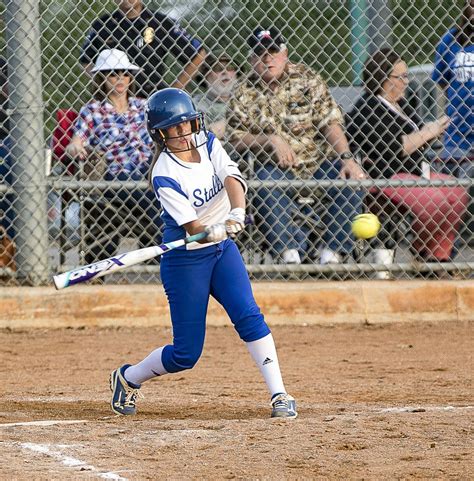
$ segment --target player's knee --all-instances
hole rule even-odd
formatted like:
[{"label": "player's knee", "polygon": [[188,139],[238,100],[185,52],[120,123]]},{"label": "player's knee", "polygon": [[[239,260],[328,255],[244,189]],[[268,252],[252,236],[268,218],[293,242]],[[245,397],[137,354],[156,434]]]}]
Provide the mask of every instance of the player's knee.
[{"label": "player's knee", "polygon": [[200,353],[198,354],[188,353],[190,354],[180,357],[177,361],[177,365],[181,366],[181,370],[188,370],[193,368],[197,363],[200,357]]},{"label": "player's knee", "polygon": [[199,359],[202,351],[197,351],[182,353],[170,352],[169,355],[163,355],[162,358],[163,365],[168,373],[173,373],[191,369],[195,366]]},{"label": "player's knee", "polygon": [[235,327],[241,339],[246,342],[250,342],[264,337],[270,333],[270,329],[269,328],[264,320],[264,316],[260,313],[256,315],[247,316],[235,322]]}]

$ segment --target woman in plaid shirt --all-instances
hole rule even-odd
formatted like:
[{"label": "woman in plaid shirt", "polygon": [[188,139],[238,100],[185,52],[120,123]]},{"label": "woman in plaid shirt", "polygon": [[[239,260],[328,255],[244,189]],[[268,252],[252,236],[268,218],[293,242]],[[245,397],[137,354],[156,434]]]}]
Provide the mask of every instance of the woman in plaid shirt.
[{"label": "woman in plaid shirt", "polygon": [[[147,131],[145,121],[145,112],[146,100],[133,96],[133,75],[140,69],[130,62],[125,52],[115,49],[101,51],[93,68],[95,89],[93,99],[80,110],[71,142],[67,148],[67,153],[73,158],[88,161],[94,171],[106,180],[140,181],[145,179],[153,152],[153,143]],[[119,190],[110,188],[105,191],[103,198],[90,198],[85,219],[89,237],[85,243],[88,247],[84,260],[89,263],[114,255],[118,247],[121,235],[137,237],[140,247],[157,243],[159,212],[151,193],[137,189],[131,190],[123,188]],[[131,231],[124,232],[124,227],[131,223]]]}]

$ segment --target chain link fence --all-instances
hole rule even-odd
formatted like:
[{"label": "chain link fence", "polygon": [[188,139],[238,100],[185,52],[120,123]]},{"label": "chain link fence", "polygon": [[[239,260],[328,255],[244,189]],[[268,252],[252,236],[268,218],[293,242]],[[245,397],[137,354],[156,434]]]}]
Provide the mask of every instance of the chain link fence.
[{"label": "chain link fence", "polygon": [[[152,148],[144,126],[144,97],[157,88],[173,85],[185,88],[206,113],[207,124],[238,163],[249,184],[248,209],[257,221],[237,240],[253,279],[349,279],[439,277],[472,278],[474,263],[473,73],[474,63],[472,2],[369,0],[333,1],[175,1],[7,0],[2,2],[0,156],[0,275],[2,283],[48,284],[51,274],[160,241],[161,224],[159,207],[148,187],[147,174]],[[160,279],[158,259],[107,278],[107,282],[152,282]],[[119,89],[128,90],[131,70],[122,63],[100,64],[100,52],[112,49],[124,50],[130,62],[141,67],[125,105],[120,101]],[[376,213],[383,227],[374,239],[355,240],[350,225],[356,214]],[[342,177],[339,170],[349,163],[353,171]],[[282,57],[286,66],[280,78],[276,74]],[[332,124],[342,125],[342,137],[331,129]],[[253,142],[241,142],[246,133],[253,135]],[[346,155],[350,148],[355,160]]]}]

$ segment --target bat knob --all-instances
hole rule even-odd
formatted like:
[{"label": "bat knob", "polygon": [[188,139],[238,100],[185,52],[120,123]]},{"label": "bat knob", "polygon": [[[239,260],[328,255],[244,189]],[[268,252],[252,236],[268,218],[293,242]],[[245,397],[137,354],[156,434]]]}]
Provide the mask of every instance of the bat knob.
[{"label": "bat knob", "polygon": [[254,215],[252,214],[247,214],[245,218],[245,225],[254,225],[255,223]]}]

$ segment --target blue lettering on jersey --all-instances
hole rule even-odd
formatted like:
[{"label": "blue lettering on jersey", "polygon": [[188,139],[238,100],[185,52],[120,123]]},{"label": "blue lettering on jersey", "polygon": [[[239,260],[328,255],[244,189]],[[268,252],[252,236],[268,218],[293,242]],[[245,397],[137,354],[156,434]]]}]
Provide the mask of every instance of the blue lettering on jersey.
[{"label": "blue lettering on jersey", "polygon": [[208,202],[220,192],[224,187],[218,176],[215,173],[212,178],[212,186],[210,189],[206,188],[202,189],[198,188],[193,191],[193,196],[195,200],[192,205],[197,208],[202,206],[204,203]]},{"label": "blue lettering on jersey", "polygon": [[193,195],[196,200],[193,203],[194,207],[200,207],[204,204],[204,200],[201,196],[202,192],[201,189],[196,189],[193,191]]}]

